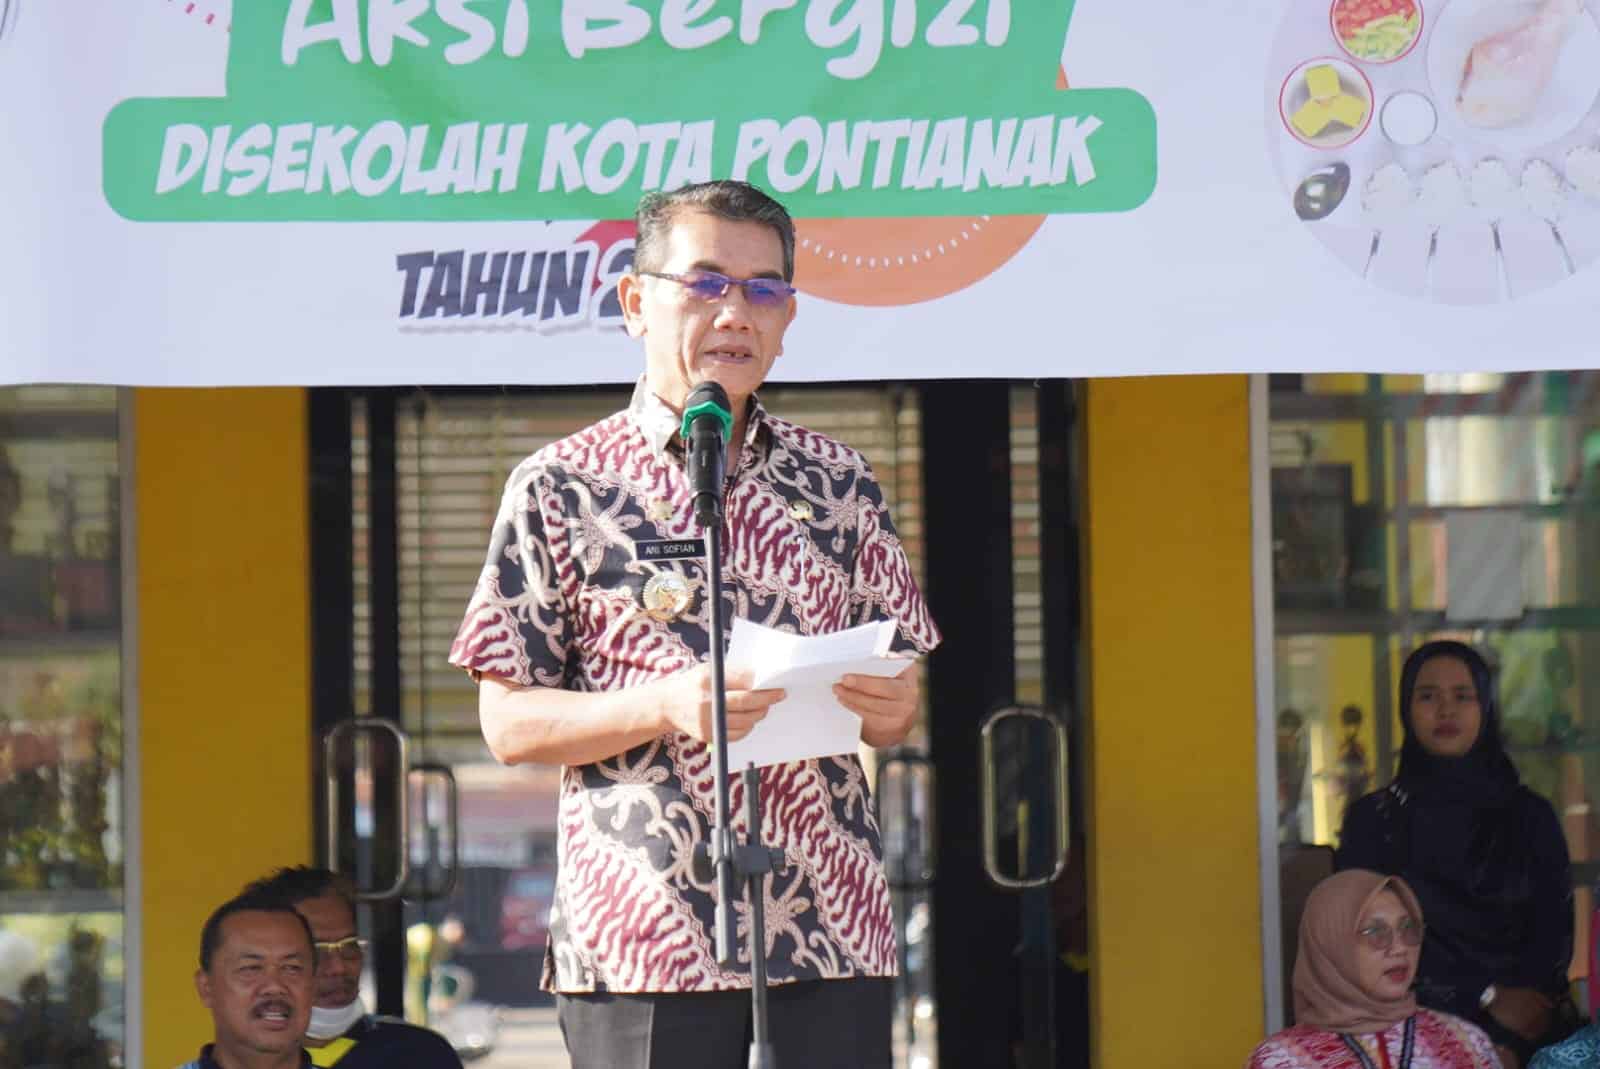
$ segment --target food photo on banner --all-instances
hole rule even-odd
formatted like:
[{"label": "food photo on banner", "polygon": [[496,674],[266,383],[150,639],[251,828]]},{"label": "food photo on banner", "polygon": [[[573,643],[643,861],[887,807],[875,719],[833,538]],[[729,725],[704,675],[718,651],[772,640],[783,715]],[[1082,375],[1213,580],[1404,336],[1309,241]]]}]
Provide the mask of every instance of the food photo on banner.
[{"label": "food photo on banner", "polygon": [[1600,27],[1584,0],[1449,0],[1335,0],[1329,22],[1309,5],[1287,6],[1274,50],[1277,70],[1284,70],[1268,140],[1283,186],[1300,218],[1340,261],[1369,284],[1416,299],[1469,306],[1519,300],[1590,268],[1600,255]]},{"label": "food photo on banner", "polygon": [[642,193],[717,177],[745,178],[778,197],[797,219],[795,358],[774,367],[777,380],[1558,366],[1588,363],[1587,314],[1600,292],[1600,30],[1591,0],[1238,0],[1221,6],[995,0],[563,0],[419,0],[406,4],[360,0],[0,0],[0,97],[48,100],[44,108],[4,110],[0,191],[18,238],[0,268],[9,352],[0,379],[158,384],[631,381],[635,359],[621,332],[616,283],[632,264],[632,211]]}]

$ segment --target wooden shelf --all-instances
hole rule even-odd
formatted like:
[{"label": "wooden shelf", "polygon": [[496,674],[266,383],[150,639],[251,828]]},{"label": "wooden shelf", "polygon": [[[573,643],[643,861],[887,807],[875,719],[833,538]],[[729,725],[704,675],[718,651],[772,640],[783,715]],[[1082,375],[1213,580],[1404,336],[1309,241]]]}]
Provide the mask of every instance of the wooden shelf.
[{"label": "wooden shelf", "polygon": [[1600,740],[1585,739],[1568,743],[1517,744],[1506,743],[1504,747],[1508,753],[1524,755],[1554,757],[1600,753]]},{"label": "wooden shelf", "polygon": [[51,440],[66,439],[99,439],[113,441],[118,440],[118,412],[116,407],[96,408],[46,406],[41,408],[0,409],[0,440],[39,439]]},{"label": "wooden shelf", "polygon": [[92,652],[119,647],[122,637],[121,631],[116,629],[104,630],[52,632],[33,635],[0,636],[0,660],[16,657],[36,657],[41,655]]},{"label": "wooden shelf", "polygon": [[1274,422],[1304,422],[1380,420],[1452,419],[1468,416],[1498,416],[1524,419],[1545,416],[1573,415],[1582,410],[1574,397],[1546,397],[1533,404],[1521,397],[1508,397],[1502,390],[1482,393],[1431,393],[1378,394],[1368,393],[1309,394],[1285,392],[1270,394],[1268,402],[1270,417]]},{"label": "wooden shelf", "polygon": [[1278,636],[1312,635],[1398,635],[1408,622],[1413,631],[1477,630],[1502,631],[1537,630],[1600,631],[1600,608],[1588,607],[1528,609],[1519,618],[1508,620],[1448,620],[1444,611],[1414,611],[1404,618],[1395,612],[1340,609],[1276,609],[1275,614],[1275,631]]},{"label": "wooden shelf", "polygon": [[121,890],[61,890],[57,891],[0,891],[0,915],[67,914],[121,912],[123,908],[123,895]]}]

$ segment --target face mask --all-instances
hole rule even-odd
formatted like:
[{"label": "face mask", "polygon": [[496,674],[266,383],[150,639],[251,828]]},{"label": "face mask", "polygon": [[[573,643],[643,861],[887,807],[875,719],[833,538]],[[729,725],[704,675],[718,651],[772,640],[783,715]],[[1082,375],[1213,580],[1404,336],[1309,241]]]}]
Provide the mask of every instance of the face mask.
[{"label": "face mask", "polygon": [[312,1006],[311,1017],[306,1034],[308,1038],[321,1041],[335,1038],[342,1035],[358,1022],[365,1014],[365,1007],[359,997],[346,1006],[338,1009],[329,1009],[318,1006]]}]

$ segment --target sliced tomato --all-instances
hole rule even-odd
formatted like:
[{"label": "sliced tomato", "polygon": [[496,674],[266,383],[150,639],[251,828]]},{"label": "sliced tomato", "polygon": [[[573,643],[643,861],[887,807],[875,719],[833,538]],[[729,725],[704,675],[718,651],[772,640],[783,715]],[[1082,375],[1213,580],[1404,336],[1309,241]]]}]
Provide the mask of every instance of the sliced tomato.
[{"label": "sliced tomato", "polygon": [[1398,14],[1409,19],[1417,12],[1416,0],[1346,0],[1334,7],[1334,22],[1336,31],[1341,38],[1348,39],[1370,22],[1378,18]]}]

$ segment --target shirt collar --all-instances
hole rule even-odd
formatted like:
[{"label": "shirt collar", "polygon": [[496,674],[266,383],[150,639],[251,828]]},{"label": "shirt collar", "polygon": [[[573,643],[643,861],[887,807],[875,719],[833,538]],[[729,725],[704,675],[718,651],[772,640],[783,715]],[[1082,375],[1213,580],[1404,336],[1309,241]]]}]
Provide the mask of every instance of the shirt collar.
[{"label": "shirt collar", "polygon": [[[203,1046],[197,1060],[201,1069],[221,1069],[214,1056],[215,1044],[209,1043]],[[300,1064],[303,1069],[312,1069],[313,1065],[310,1055],[303,1047],[300,1051]]]},{"label": "shirt collar", "polygon": [[[658,460],[664,459],[670,447],[675,444],[682,450],[681,417],[649,389],[645,377],[641,376],[636,384],[628,410],[630,418],[645,439],[654,457]],[[758,397],[752,396],[748,403],[748,416],[746,424],[744,449],[749,450],[764,428],[765,410]]]}]

